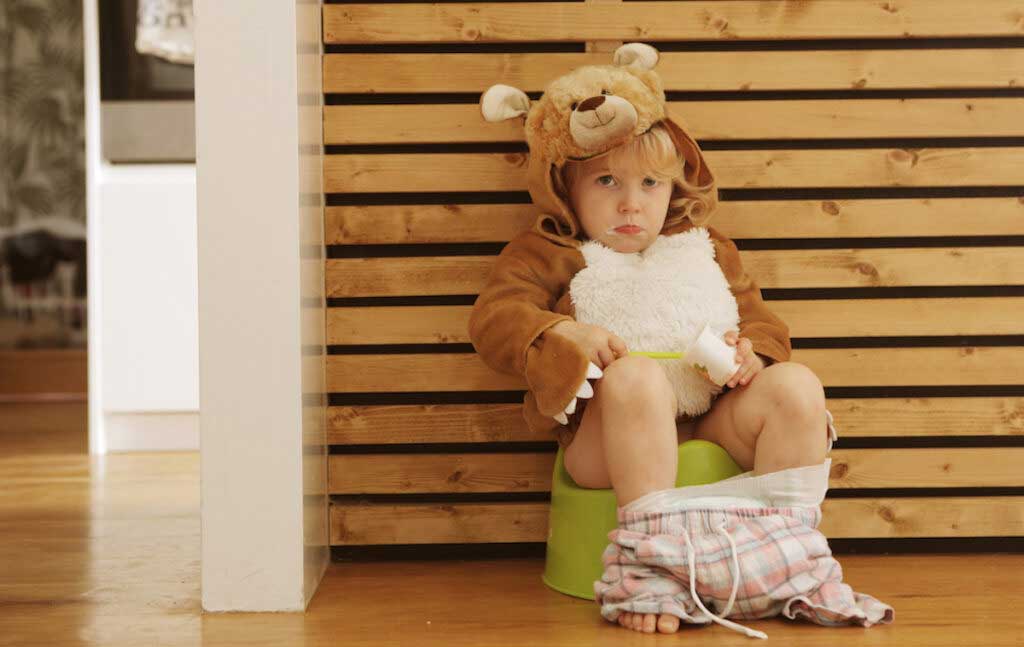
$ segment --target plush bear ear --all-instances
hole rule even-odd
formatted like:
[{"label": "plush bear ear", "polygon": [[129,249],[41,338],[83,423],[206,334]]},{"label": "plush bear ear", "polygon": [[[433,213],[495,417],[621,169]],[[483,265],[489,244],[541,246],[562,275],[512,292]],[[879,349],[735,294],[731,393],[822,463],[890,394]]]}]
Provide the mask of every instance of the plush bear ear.
[{"label": "plush bear ear", "polygon": [[659,53],[657,49],[644,43],[632,42],[621,45],[614,53],[613,60],[613,64],[617,66],[627,66],[633,64],[639,65],[643,68],[649,70],[654,69],[658,62],[659,58]]},{"label": "plush bear ear", "polygon": [[487,89],[481,96],[480,103],[480,110],[485,120],[492,122],[498,122],[526,115],[530,107],[530,100],[526,93],[511,86],[500,84],[496,84]]}]

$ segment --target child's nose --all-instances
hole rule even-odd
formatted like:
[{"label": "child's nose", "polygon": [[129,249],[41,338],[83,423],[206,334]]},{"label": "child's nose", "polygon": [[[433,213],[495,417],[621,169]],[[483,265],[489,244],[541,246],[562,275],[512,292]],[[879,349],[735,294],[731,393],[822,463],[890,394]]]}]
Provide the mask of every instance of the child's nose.
[{"label": "child's nose", "polygon": [[625,211],[634,211],[639,209],[640,205],[639,192],[634,189],[626,189],[623,193],[620,203],[620,210]]}]

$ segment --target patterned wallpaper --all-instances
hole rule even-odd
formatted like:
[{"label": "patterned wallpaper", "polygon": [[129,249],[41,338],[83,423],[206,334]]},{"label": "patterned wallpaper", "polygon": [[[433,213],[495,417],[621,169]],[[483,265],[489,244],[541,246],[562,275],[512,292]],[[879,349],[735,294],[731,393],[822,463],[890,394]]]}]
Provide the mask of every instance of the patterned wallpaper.
[{"label": "patterned wallpaper", "polygon": [[81,0],[0,0],[0,160],[0,341],[0,347],[85,346],[85,157],[82,8]]}]

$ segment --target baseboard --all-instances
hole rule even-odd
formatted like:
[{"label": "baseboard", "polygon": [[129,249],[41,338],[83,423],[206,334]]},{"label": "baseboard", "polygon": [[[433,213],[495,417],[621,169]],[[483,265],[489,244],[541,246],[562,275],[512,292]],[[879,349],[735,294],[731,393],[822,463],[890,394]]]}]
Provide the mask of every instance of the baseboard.
[{"label": "baseboard", "polygon": [[191,412],[123,413],[104,413],[104,432],[108,452],[175,451],[199,450],[199,411]]}]

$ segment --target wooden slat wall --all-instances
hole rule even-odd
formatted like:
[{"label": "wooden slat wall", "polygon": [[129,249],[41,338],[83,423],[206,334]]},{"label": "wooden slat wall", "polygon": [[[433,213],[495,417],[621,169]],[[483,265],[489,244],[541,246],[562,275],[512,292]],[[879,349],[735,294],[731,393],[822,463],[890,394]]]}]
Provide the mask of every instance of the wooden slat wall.
[{"label": "wooden slat wall", "polygon": [[638,39],[658,47],[671,112],[690,127],[722,182],[722,204],[711,223],[734,239],[774,311],[791,326],[795,361],[809,365],[822,379],[840,432],[822,530],[831,538],[901,538],[1024,537],[1024,322],[1024,17],[1019,0],[873,2],[865,0],[661,2],[588,2],[327,4],[324,9],[325,168],[329,363],[331,540],[336,546],[540,542],[546,538],[547,503],[536,499],[549,488],[555,443],[529,434],[520,415],[522,380],[487,369],[470,347],[465,325],[473,300],[501,246],[536,217],[525,188],[526,148],[520,123],[486,124],[479,115],[477,97],[493,83],[513,84],[537,98],[547,81],[583,63],[606,63],[619,43]]}]

